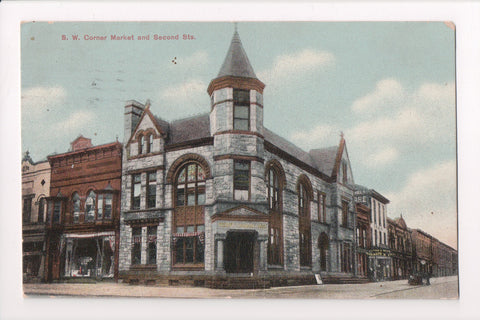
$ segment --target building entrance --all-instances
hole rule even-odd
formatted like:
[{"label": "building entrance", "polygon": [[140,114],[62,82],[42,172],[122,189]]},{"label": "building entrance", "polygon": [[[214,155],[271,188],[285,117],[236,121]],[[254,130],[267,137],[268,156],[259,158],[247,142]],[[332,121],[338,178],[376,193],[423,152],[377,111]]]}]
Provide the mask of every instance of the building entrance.
[{"label": "building entrance", "polygon": [[228,231],[226,235],[224,257],[224,265],[226,273],[252,273],[254,270],[254,252],[255,232]]}]

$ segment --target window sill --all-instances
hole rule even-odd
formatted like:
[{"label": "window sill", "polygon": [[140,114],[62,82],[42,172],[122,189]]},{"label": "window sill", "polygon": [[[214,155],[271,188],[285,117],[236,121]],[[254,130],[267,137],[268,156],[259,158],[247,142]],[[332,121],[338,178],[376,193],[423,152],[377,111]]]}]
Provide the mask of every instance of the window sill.
[{"label": "window sill", "polygon": [[181,271],[189,271],[200,270],[204,270],[205,268],[204,264],[203,263],[201,264],[177,264],[172,266],[173,271],[174,270]]},{"label": "window sill", "polygon": [[145,271],[156,271],[157,269],[157,265],[155,264],[139,264],[137,265],[132,265],[130,266],[130,270]]}]

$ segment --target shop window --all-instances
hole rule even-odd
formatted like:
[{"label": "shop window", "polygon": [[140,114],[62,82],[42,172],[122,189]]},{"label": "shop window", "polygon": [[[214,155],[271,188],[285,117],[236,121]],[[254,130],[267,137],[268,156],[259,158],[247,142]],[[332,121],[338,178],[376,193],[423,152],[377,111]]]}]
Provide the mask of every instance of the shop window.
[{"label": "shop window", "polygon": [[152,265],[156,264],[157,254],[157,226],[151,226],[147,227],[147,264],[151,264]]},{"label": "shop window", "polygon": [[92,189],[88,194],[86,199],[85,206],[85,213],[86,215],[85,219],[87,222],[91,222],[94,221],[95,217],[96,193],[95,195],[95,193]]},{"label": "shop window", "polygon": [[140,209],[141,188],[141,174],[134,174],[132,177],[132,202],[131,209]]},{"label": "shop window", "polygon": [[245,161],[235,160],[234,163],[234,200],[249,200],[250,178],[250,162]]},{"label": "shop window", "polygon": [[75,192],[72,197],[72,201],[73,217],[73,221],[74,223],[78,223],[79,222],[80,212],[80,197],[77,192]]},{"label": "shop window", "polygon": [[156,206],[156,189],[157,185],[156,180],[156,172],[148,172],[147,175],[147,208],[155,208]]},{"label": "shop window", "polygon": [[142,228],[140,227],[136,227],[132,228],[132,241],[131,260],[131,264],[133,265],[137,265],[141,264],[141,252],[142,232]]},{"label": "shop window", "polygon": [[248,90],[243,90],[233,89],[234,111],[234,130],[239,130],[248,131],[250,128],[250,94]]}]

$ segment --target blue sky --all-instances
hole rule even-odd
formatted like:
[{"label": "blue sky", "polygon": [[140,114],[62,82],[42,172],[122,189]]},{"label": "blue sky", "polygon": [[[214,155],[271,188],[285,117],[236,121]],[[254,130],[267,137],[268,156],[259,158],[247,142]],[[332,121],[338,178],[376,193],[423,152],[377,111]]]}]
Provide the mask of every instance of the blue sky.
[{"label": "blue sky", "polygon": [[[337,144],[341,130],[345,134],[355,182],[375,189],[390,199],[389,216],[393,218],[403,214],[409,227],[423,229],[456,248],[455,155],[455,37],[453,29],[441,22],[395,22],[320,23],[308,22],[255,23],[239,22],[238,29],[246,52],[257,75],[266,85],[264,93],[264,122],[265,126],[307,150]],[[123,139],[123,108],[125,101],[133,99],[143,102],[150,98],[152,111],[167,121],[209,111],[208,83],[217,75],[233,34],[233,23],[36,23],[23,23],[21,30],[22,110],[22,151],[29,150],[35,161],[43,159],[49,154],[67,152],[70,143],[80,134],[92,138],[95,145]],[[151,35],[148,41],[83,40],[83,35],[112,35]],[[161,41],[152,39],[155,34],[166,35],[191,34],[196,40]],[[70,36],[78,34],[81,40],[73,41]],[[70,40],[61,40],[65,34]]]}]

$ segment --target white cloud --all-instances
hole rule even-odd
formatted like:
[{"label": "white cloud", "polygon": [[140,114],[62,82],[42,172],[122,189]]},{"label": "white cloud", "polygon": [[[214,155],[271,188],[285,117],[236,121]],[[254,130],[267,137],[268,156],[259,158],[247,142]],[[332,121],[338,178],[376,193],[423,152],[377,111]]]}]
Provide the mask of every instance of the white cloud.
[{"label": "white cloud", "polygon": [[414,228],[422,227],[420,228],[455,247],[456,245],[456,224],[457,220],[456,211],[456,165],[455,161],[446,161],[425,169],[412,173],[401,190],[386,195],[391,202],[389,208],[390,216],[396,216],[403,215],[409,227]]},{"label": "white cloud", "polygon": [[[350,128],[345,130],[345,136],[350,149],[359,163],[367,167],[378,166],[385,167],[407,155],[447,144],[454,146],[455,136],[455,83],[424,83],[414,90],[408,90],[402,86],[400,82],[394,79],[385,79],[378,82],[375,88],[369,93],[353,102],[350,108],[357,115],[352,123]],[[321,124],[316,127],[307,128],[292,135],[291,139],[304,148],[311,148],[330,145],[333,139],[337,139],[341,125]]]},{"label": "white cloud", "polygon": [[95,114],[90,111],[81,110],[73,113],[66,119],[52,126],[56,131],[63,132],[74,132],[79,130],[88,128],[88,124],[95,120]]},{"label": "white cloud", "polygon": [[374,91],[356,100],[352,105],[352,110],[356,112],[375,111],[381,108],[391,108],[391,104],[397,104],[401,103],[404,98],[404,90],[401,84],[397,80],[393,79],[385,79],[378,82]]},{"label": "white cloud", "polygon": [[335,126],[322,124],[315,127],[309,130],[301,131],[297,131],[291,135],[290,139],[297,144],[306,150],[326,146],[330,146],[338,144],[339,140],[339,134],[340,132]]},{"label": "white cloud", "polygon": [[189,69],[197,66],[206,64],[208,61],[208,55],[206,51],[201,50],[194,52],[192,55],[185,57],[178,56],[176,61],[178,66],[181,66]]},{"label": "white cloud", "polygon": [[22,113],[30,117],[35,118],[41,116],[46,115],[47,109],[57,106],[61,104],[65,101],[67,95],[66,91],[63,87],[59,86],[47,87],[40,86],[38,87],[34,87],[23,90],[21,95]]},{"label": "white cloud", "polygon": [[259,78],[266,83],[272,84],[279,80],[283,80],[286,78],[294,76],[299,76],[304,73],[312,71],[321,68],[333,65],[335,61],[335,56],[331,53],[325,51],[321,51],[309,49],[304,49],[304,50],[291,54],[278,56],[275,60],[273,65],[270,69],[262,71],[258,74]]},{"label": "white cloud", "polygon": [[370,156],[368,165],[373,168],[378,166],[382,166],[395,160],[398,158],[399,154],[398,150],[393,147],[388,147],[385,149],[381,150],[376,153],[375,153]]},{"label": "white cloud", "polygon": [[164,89],[161,93],[161,98],[167,100],[179,102],[182,101],[188,101],[200,95],[206,95],[207,84],[200,80],[196,79],[190,79],[183,83],[177,84],[172,85]]}]

